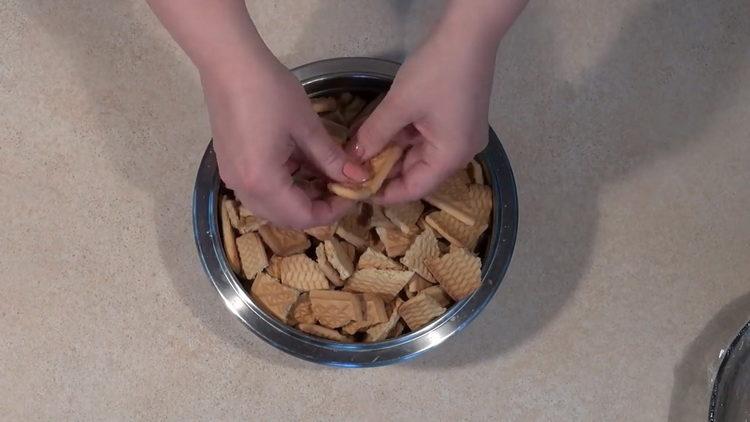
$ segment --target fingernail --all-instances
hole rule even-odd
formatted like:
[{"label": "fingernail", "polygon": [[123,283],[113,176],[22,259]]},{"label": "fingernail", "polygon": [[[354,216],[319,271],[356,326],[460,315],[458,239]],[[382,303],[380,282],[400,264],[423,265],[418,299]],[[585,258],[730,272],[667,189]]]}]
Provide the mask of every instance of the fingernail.
[{"label": "fingernail", "polygon": [[342,171],[344,175],[353,181],[359,183],[367,181],[370,177],[369,171],[362,166],[353,162],[348,162],[344,164]]}]

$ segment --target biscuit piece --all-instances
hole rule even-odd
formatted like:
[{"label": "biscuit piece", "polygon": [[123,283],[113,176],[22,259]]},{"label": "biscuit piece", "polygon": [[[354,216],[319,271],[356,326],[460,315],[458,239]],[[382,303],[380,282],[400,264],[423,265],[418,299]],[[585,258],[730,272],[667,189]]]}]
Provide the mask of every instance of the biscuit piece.
[{"label": "biscuit piece", "polygon": [[352,321],[360,321],[364,319],[361,299],[355,294],[343,291],[327,290],[311,290],[309,294],[312,306],[312,311],[315,318],[321,325],[331,328],[338,328],[347,324]]},{"label": "biscuit piece", "polygon": [[240,218],[245,217],[254,216],[254,214],[248,209],[243,205],[241,203],[237,202],[237,208],[238,214]]},{"label": "biscuit piece", "polygon": [[305,233],[297,230],[282,228],[268,224],[260,227],[259,232],[265,243],[276,255],[284,256],[288,256],[305,252],[306,249],[310,247],[310,242]]},{"label": "biscuit piece", "polygon": [[336,234],[359,249],[363,250],[369,246],[369,229],[366,223],[361,221],[359,216],[359,212],[349,214],[341,219],[336,230]]},{"label": "biscuit piece", "polygon": [[335,194],[342,197],[354,200],[362,200],[368,198],[378,192],[386,178],[395,164],[403,153],[403,147],[396,145],[390,145],[383,150],[369,161],[371,169],[371,178],[367,181],[360,184],[353,184],[331,183],[328,186],[329,190]]},{"label": "biscuit piece", "polygon": [[412,278],[407,285],[406,290],[414,293],[418,293],[423,290],[434,285],[422,277],[417,274],[415,274]]},{"label": "biscuit piece", "polygon": [[286,323],[292,306],[296,303],[300,292],[295,289],[282,285],[279,281],[270,276],[265,273],[260,273],[253,282],[251,288],[251,296],[266,310],[282,321]]},{"label": "biscuit piece", "polygon": [[458,248],[452,248],[451,252],[438,258],[427,259],[425,263],[430,272],[449,296],[455,300],[458,301],[468,296],[476,290],[481,285],[481,263],[480,259],[464,249]]},{"label": "biscuit piece", "polygon": [[342,330],[344,333],[352,335],[359,331],[379,323],[386,322],[388,317],[383,300],[378,296],[373,294],[365,293],[360,295],[364,306],[364,318],[360,321],[353,321],[343,327]]},{"label": "biscuit piece", "polygon": [[334,341],[350,343],[354,341],[354,339],[348,336],[343,335],[336,330],[324,327],[319,325],[313,324],[308,324],[302,323],[298,325],[299,329],[304,332],[312,335]]},{"label": "biscuit piece", "polygon": [[387,338],[395,338],[401,335],[405,329],[405,324],[401,321],[399,320],[390,332],[388,333]]},{"label": "biscuit piece", "polygon": [[277,279],[281,279],[281,262],[283,259],[283,257],[277,255],[273,255],[269,260],[269,264],[266,269],[266,272],[271,276]]},{"label": "biscuit piece", "polygon": [[268,262],[265,250],[257,234],[251,232],[243,235],[236,239],[236,243],[240,258],[242,268],[245,278],[252,280],[256,274],[260,272],[268,266]]},{"label": "biscuit piece", "polygon": [[325,113],[333,111],[337,109],[337,103],[335,98],[331,97],[318,97],[316,98],[311,98],[310,100],[313,111],[319,114]]},{"label": "biscuit piece", "polygon": [[479,223],[472,225],[465,224],[444,211],[436,211],[425,216],[426,223],[433,229],[452,244],[461,247],[471,250],[475,248],[478,240],[481,235],[488,228],[487,224]]},{"label": "biscuit piece", "polygon": [[373,268],[377,269],[396,270],[402,270],[403,266],[402,265],[374,249],[371,247],[366,249],[364,253],[359,258],[357,265],[357,269]]},{"label": "biscuit piece", "polygon": [[420,200],[398,204],[385,207],[384,213],[388,219],[392,222],[403,232],[408,234],[417,232],[418,230],[416,224],[424,209],[424,205]]},{"label": "biscuit piece", "polygon": [[426,325],[435,318],[443,314],[447,310],[438,304],[431,296],[423,294],[419,294],[405,302],[398,308],[398,312],[411,330],[415,331]]},{"label": "biscuit piece", "polygon": [[425,260],[440,256],[440,252],[437,239],[430,228],[417,236],[412,244],[401,259],[401,263],[421,276],[431,283],[435,283],[435,280],[425,265]]},{"label": "biscuit piece", "polygon": [[390,332],[397,324],[400,318],[398,311],[399,308],[403,302],[401,299],[397,298],[395,303],[391,311],[388,321],[373,326],[368,329],[366,335],[365,342],[376,342],[385,340]]},{"label": "biscuit piece", "polygon": [[385,253],[385,246],[383,242],[378,238],[374,245],[371,246],[371,248],[378,252],[383,253]]},{"label": "biscuit piece", "polygon": [[473,211],[476,219],[476,224],[488,224],[490,221],[493,205],[493,197],[491,187],[484,185],[473,184],[468,186],[468,204]]},{"label": "biscuit piece", "polygon": [[353,256],[342,243],[335,238],[325,241],[324,247],[327,260],[330,264],[338,273],[342,280],[349,278],[354,271],[353,260]]},{"label": "biscuit piece", "polygon": [[467,169],[470,177],[471,181],[476,184],[483,185],[484,183],[484,176],[483,169],[481,165],[475,158],[469,164]]},{"label": "biscuit piece", "polygon": [[223,195],[221,203],[221,216],[222,236],[225,252],[229,266],[235,274],[239,274],[242,270],[240,256],[238,250],[237,251],[236,239],[228,213],[228,202],[232,201]]},{"label": "biscuit piece", "polygon": [[415,236],[401,232],[401,230],[395,228],[390,229],[378,227],[375,229],[379,238],[384,244],[387,256],[393,258],[403,255],[412,243],[414,240]]},{"label": "biscuit piece", "polygon": [[372,205],[372,214],[369,221],[369,228],[373,228],[380,227],[391,229],[398,228],[391,220],[386,217],[382,206],[376,205]]},{"label": "biscuit piece", "polygon": [[465,171],[461,170],[455,174],[440,185],[437,190],[424,198],[429,203],[453,216],[467,225],[472,225],[476,222],[472,211],[468,204],[468,194],[467,190],[468,180],[468,176]]},{"label": "biscuit piece", "polygon": [[325,276],[320,270],[318,265],[304,254],[299,254],[285,257],[281,263],[281,282],[298,290],[305,291],[316,289],[329,289],[329,284]]},{"label": "biscuit piece", "polygon": [[257,231],[263,225],[267,224],[267,221],[259,217],[254,216],[248,209],[241,204],[235,201],[232,201],[234,210],[229,212],[235,217],[230,217],[230,219],[234,218],[233,226],[242,234],[250,232]]},{"label": "biscuit piece", "polygon": [[440,306],[447,307],[451,304],[452,300],[439,285],[433,285],[424,289],[419,293],[431,296]]},{"label": "biscuit piece", "polygon": [[410,280],[415,272],[409,271],[387,270],[382,270],[367,268],[355,272],[346,282],[344,289],[348,291],[377,294],[387,301],[392,300]]},{"label": "biscuit piece", "polygon": [[291,310],[288,319],[288,323],[293,324],[315,324],[315,319],[313,315],[311,301],[308,292],[303,292],[299,297],[297,301]]},{"label": "biscuit piece", "polygon": [[338,272],[332,267],[328,260],[325,252],[325,248],[323,243],[319,243],[315,249],[318,265],[321,271],[332,284],[339,287],[344,285],[343,281],[340,277]]},{"label": "biscuit piece", "polygon": [[314,237],[322,242],[331,239],[334,235],[338,224],[334,222],[334,224],[326,226],[319,226],[303,230],[306,233]]}]

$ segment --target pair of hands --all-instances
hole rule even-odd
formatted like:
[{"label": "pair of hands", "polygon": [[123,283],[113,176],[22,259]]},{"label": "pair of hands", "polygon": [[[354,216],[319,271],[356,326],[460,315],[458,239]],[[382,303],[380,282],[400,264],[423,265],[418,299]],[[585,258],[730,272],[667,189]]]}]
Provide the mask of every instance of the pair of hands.
[{"label": "pair of hands", "polygon": [[309,164],[332,180],[343,182],[361,182],[369,177],[367,168],[361,164],[394,140],[409,144],[398,173],[388,181],[375,201],[385,204],[414,200],[425,196],[443,180],[465,164],[487,144],[487,118],[494,66],[495,48],[468,48],[446,38],[434,36],[404,63],[387,95],[358,131],[352,149],[345,151],[331,140],[316,114],[312,110],[305,92],[295,77],[269,52],[265,52],[230,70],[208,71],[201,74],[221,177],[242,203],[257,215],[283,226],[302,228],[329,224],[346,214],[354,202],[296,185],[291,174],[302,164]]}]

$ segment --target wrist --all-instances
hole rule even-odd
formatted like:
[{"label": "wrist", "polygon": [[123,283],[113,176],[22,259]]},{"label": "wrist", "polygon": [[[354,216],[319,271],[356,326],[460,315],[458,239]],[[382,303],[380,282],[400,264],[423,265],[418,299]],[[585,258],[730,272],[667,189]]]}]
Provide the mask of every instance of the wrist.
[{"label": "wrist", "polygon": [[274,56],[263,45],[263,49],[258,49],[248,48],[239,50],[230,55],[204,62],[200,64],[196,64],[203,84],[205,85],[231,88],[231,85],[238,83],[246,84],[249,80],[262,81],[270,72],[268,70],[276,60]]}]

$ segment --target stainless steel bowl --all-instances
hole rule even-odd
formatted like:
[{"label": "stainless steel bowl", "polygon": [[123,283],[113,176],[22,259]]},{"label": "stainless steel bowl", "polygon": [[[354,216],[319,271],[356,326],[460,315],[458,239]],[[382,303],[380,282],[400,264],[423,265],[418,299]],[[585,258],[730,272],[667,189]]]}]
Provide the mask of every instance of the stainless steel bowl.
[{"label": "stainless steel bowl", "polygon": [[[266,313],[250,298],[228,265],[223,249],[220,232],[218,202],[221,186],[215,153],[210,143],[199,167],[194,191],[193,206],[194,233],[199,256],[206,272],[228,309],[238,317],[251,331],[278,349],[303,359],[327,365],[351,367],[367,367],[385,365],[410,359],[438,345],[462,329],[477,316],[492,298],[503,278],[510,261],[516,237],[518,216],[516,189],[509,161],[494,131],[489,129],[489,145],[480,155],[487,179],[492,188],[495,202],[490,231],[484,243],[482,282],[481,287],[470,296],[452,306],[443,316],[417,331],[398,338],[376,343],[345,344],[314,337],[282,323]],[[347,91],[378,93],[388,89],[395,75],[399,65],[393,62],[369,58],[340,58],[311,63],[293,70],[310,96]]]}]

